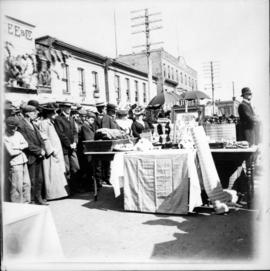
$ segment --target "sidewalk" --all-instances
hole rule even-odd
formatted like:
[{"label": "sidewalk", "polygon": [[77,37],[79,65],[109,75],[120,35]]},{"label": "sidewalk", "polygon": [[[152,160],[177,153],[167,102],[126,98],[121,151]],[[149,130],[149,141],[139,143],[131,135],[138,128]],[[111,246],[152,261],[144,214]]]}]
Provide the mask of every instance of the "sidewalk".
[{"label": "sidewalk", "polygon": [[252,260],[256,253],[256,238],[252,229],[253,223],[257,224],[255,211],[240,209],[231,209],[230,214],[221,216],[210,213],[214,210],[201,208],[199,213],[182,216],[127,212],[123,210],[123,196],[115,198],[112,187],[104,186],[101,191],[97,202],[93,202],[93,194],[89,193],[77,195],[71,198],[50,202],[50,206],[56,225],[65,255],[69,258],[81,258],[93,261],[149,261],[153,260],[202,261],[218,260],[223,262],[244,261]]}]

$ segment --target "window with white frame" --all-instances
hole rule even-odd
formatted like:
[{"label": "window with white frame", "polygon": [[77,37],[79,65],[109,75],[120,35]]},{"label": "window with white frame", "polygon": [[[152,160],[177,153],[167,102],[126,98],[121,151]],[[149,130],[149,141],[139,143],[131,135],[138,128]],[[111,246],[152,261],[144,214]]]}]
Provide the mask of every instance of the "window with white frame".
[{"label": "window with white frame", "polygon": [[146,85],[145,81],[144,83],[143,81],[143,103],[146,103],[147,101]]},{"label": "window with white frame", "polygon": [[63,93],[68,94],[70,93],[70,84],[69,79],[70,81],[69,76],[69,66],[66,64],[62,63],[62,75],[63,89]]},{"label": "window with white frame", "polygon": [[77,68],[78,74],[78,88],[81,95],[85,95],[85,91],[84,76],[84,69],[82,68]]},{"label": "window with white frame", "polygon": [[187,85],[187,75],[186,74],[184,75],[185,81],[185,85]]},{"label": "window with white frame", "polygon": [[173,67],[171,67],[172,79],[173,81],[174,79],[174,71]]},{"label": "window with white frame", "polygon": [[128,102],[130,102],[130,82],[129,78],[126,78],[126,97]]},{"label": "window with white frame", "polygon": [[176,81],[179,82],[179,79],[178,70],[176,70]]},{"label": "window with white frame", "polygon": [[181,83],[183,83],[183,73],[181,71],[180,76]]},{"label": "window with white frame", "polygon": [[119,75],[115,75],[115,86],[116,100],[118,104],[120,101],[121,86],[120,85],[120,77]]},{"label": "window with white frame", "polygon": [[163,75],[165,79],[167,75],[166,69],[166,65],[167,64],[163,63]]},{"label": "window with white frame", "polygon": [[139,92],[138,81],[137,80],[133,81],[135,82],[135,102],[138,102],[139,100]]},{"label": "window with white frame", "polygon": [[97,92],[99,91],[98,73],[96,71],[92,71],[93,85],[92,83],[93,89],[96,93]]},{"label": "window with white frame", "polygon": [[167,68],[168,66],[168,77],[170,80],[170,66],[168,64]]}]

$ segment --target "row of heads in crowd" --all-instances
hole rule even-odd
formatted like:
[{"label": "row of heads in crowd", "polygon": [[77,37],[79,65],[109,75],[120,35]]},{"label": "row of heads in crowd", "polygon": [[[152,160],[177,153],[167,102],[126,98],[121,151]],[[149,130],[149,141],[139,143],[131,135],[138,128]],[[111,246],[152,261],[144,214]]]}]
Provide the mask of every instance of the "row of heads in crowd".
[{"label": "row of heads in crowd", "polygon": [[[88,107],[83,107],[82,105],[69,102],[57,102],[45,103],[41,104],[36,100],[30,100],[26,103],[22,103],[19,107],[14,106],[11,101],[7,100],[6,99],[4,109],[5,107],[5,114],[6,124],[7,126],[9,121],[12,117],[14,123],[14,116],[16,119],[16,123],[22,116],[27,116],[34,120],[38,118],[52,118],[56,117],[58,113],[64,112],[77,119],[85,120],[86,119],[93,123],[96,118],[98,114],[107,114],[113,117],[122,118],[128,118],[132,119],[137,118],[145,118],[146,114],[146,108],[139,106],[136,104],[128,105],[123,108],[119,108],[115,105],[111,103],[106,104],[105,102],[98,102],[93,106],[90,107],[90,109],[85,109]],[[163,111],[159,113],[159,117],[161,118],[165,117],[169,118],[170,114],[170,111],[165,113]]]},{"label": "row of heads in crowd", "polygon": [[82,105],[69,102],[54,102],[41,104],[36,100],[30,100],[26,103],[22,103],[19,107],[14,106],[11,101],[7,100],[5,102],[5,117],[20,115],[24,115],[25,113],[34,112],[38,112],[39,116],[46,116],[52,112],[60,113],[62,111],[68,112],[70,115],[81,116],[96,117],[96,114],[107,114],[120,116],[127,116],[131,113],[134,115],[145,115],[145,108],[141,107],[136,104],[128,106],[125,106],[125,108],[119,108],[115,105],[110,103],[107,104],[103,102],[99,102],[94,105],[90,106],[91,109],[85,109],[88,107],[83,107]]}]

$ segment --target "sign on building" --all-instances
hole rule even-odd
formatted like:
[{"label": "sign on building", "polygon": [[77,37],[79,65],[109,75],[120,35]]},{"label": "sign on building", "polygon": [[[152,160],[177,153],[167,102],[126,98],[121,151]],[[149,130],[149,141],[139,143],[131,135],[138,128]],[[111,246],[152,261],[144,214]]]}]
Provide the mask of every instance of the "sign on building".
[{"label": "sign on building", "polygon": [[36,74],[35,69],[36,69],[35,48],[35,39],[34,32],[35,26],[17,19],[9,16],[5,16],[4,20],[3,37],[5,74],[5,82],[8,87],[19,87],[24,88],[35,89],[37,84]]}]

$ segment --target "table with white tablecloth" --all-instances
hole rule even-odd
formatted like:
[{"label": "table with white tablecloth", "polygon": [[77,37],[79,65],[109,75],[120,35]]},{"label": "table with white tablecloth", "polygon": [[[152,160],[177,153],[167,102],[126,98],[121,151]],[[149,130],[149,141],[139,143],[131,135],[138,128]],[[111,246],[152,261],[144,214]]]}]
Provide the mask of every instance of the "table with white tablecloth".
[{"label": "table with white tablecloth", "polygon": [[59,260],[63,259],[63,254],[61,245],[51,212],[48,206],[41,206],[29,204],[24,204],[3,202],[2,206],[3,216],[3,233],[4,237],[3,244],[4,260],[7,264],[14,261],[32,261],[36,262],[40,261]]},{"label": "table with white tablecloth", "polygon": [[196,154],[195,150],[173,149],[167,150],[154,150],[142,152],[133,152],[116,154],[111,166],[111,182],[115,190],[116,197],[120,194],[120,188],[124,186],[124,209],[129,211],[152,212],[157,213],[180,214],[186,214],[202,204],[201,197],[201,190],[195,162],[196,158]]}]

